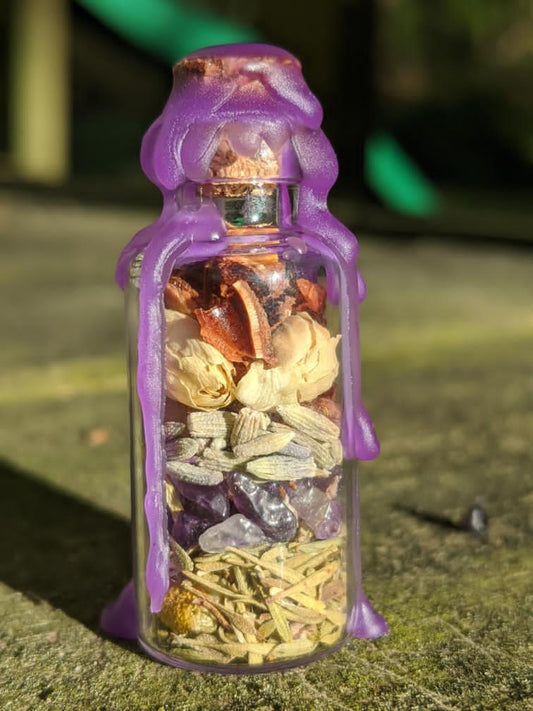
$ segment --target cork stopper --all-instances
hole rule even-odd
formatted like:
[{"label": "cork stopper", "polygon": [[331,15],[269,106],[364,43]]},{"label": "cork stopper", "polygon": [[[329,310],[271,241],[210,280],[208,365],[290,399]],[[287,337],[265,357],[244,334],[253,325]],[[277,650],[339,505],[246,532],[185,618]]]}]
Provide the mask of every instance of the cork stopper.
[{"label": "cork stopper", "polygon": [[[300,72],[301,66],[298,60],[285,50],[267,45],[249,43],[251,44],[225,45],[200,50],[180,60],[174,67],[174,76],[178,84],[194,78],[204,81],[217,81],[232,82],[241,89],[245,88],[247,93],[263,96],[266,102],[271,98],[261,76],[278,67],[284,69],[291,64]],[[209,174],[211,179],[242,181],[262,179],[278,179],[281,175],[281,157],[275,154],[265,140],[261,141],[255,156],[241,155],[235,150],[227,136],[223,136],[220,142],[210,165]]]},{"label": "cork stopper", "polygon": [[256,43],[245,43],[214,46],[201,49],[179,60],[174,66],[174,76],[179,79],[194,76],[233,80],[261,64],[266,68],[270,65],[276,64],[286,66],[293,66],[301,71],[301,65],[298,59],[285,50],[274,46]]},{"label": "cork stopper", "polygon": [[218,179],[248,180],[254,178],[277,178],[280,173],[280,167],[277,159],[270,147],[263,140],[256,154],[252,157],[240,155],[234,151],[228,139],[224,138],[220,143],[210,165],[210,177]]}]

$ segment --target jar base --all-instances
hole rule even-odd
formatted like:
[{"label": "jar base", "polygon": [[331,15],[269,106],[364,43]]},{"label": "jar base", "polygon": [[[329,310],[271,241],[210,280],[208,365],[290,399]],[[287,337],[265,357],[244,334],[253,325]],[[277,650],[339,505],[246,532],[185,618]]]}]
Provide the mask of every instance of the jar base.
[{"label": "jar base", "polygon": [[227,665],[199,664],[185,660],[181,660],[167,655],[163,652],[138,637],[138,644],[143,651],[156,661],[182,670],[209,673],[244,675],[249,674],[263,674],[271,672],[279,672],[307,665],[313,662],[318,661],[340,650],[350,638],[346,636],[332,646],[308,656],[290,660],[286,660],[254,666],[245,664],[239,665]]}]

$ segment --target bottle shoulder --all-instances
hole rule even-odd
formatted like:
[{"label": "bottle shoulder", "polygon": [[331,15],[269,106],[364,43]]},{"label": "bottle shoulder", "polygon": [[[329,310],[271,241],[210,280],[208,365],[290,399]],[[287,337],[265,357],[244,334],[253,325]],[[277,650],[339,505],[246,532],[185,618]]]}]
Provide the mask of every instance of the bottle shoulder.
[{"label": "bottle shoulder", "polygon": [[[213,263],[219,260],[249,260],[266,263],[281,262],[289,264],[316,264],[318,269],[321,266],[326,266],[323,252],[314,248],[312,242],[305,231],[298,224],[293,224],[286,228],[264,229],[230,229],[225,235],[225,245],[215,256],[199,260],[192,249],[189,257],[186,249],[180,256],[179,263],[174,264],[173,269],[189,265],[204,263]],[[141,251],[130,263],[129,276],[130,284],[138,288],[139,284],[144,255]]]}]

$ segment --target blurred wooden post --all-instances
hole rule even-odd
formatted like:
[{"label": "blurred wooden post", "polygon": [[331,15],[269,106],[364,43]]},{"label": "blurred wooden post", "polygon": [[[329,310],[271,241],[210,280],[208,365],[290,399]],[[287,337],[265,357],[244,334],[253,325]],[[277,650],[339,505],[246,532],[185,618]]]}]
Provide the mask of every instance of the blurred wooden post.
[{"label": "blurred wooden post", "polygon": [[365,144],[369,135],[374,128],[375,93],[374,78],[374,45],[377,20],[377,0],[342,0],[338,39],[341,86],[340,101],[340,127],[339,145],[341,157],[340,176],[342,180],[360,192],[366,192],[365,174]]},{"label": "blurred wooden post", "polygon": [[68,177],[70,145],[69,56],[69,15],[68,0],[13,0],[13,23],[11,35],[10,72],[10,143],[12,163],[16,175],[22,179],[50,184],[60,183]]}]

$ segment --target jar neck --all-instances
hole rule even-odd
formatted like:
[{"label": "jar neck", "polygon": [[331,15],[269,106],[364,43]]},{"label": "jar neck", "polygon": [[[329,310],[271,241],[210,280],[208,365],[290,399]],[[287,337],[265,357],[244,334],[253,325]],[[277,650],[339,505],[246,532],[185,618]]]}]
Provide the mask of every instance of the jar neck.
[{"label": "jar neck", "polygon": [[241,232],[245,230],[267,230],[288,228],[297,222],[298,198],[299,184],[285,180],[253,180],[249,181],[217,179],[200,183],[187,183],[180,188],[177,197],[179,207],[193,203],[197,204],[207,202],[216,206],[225,222],[228,232]]}]

